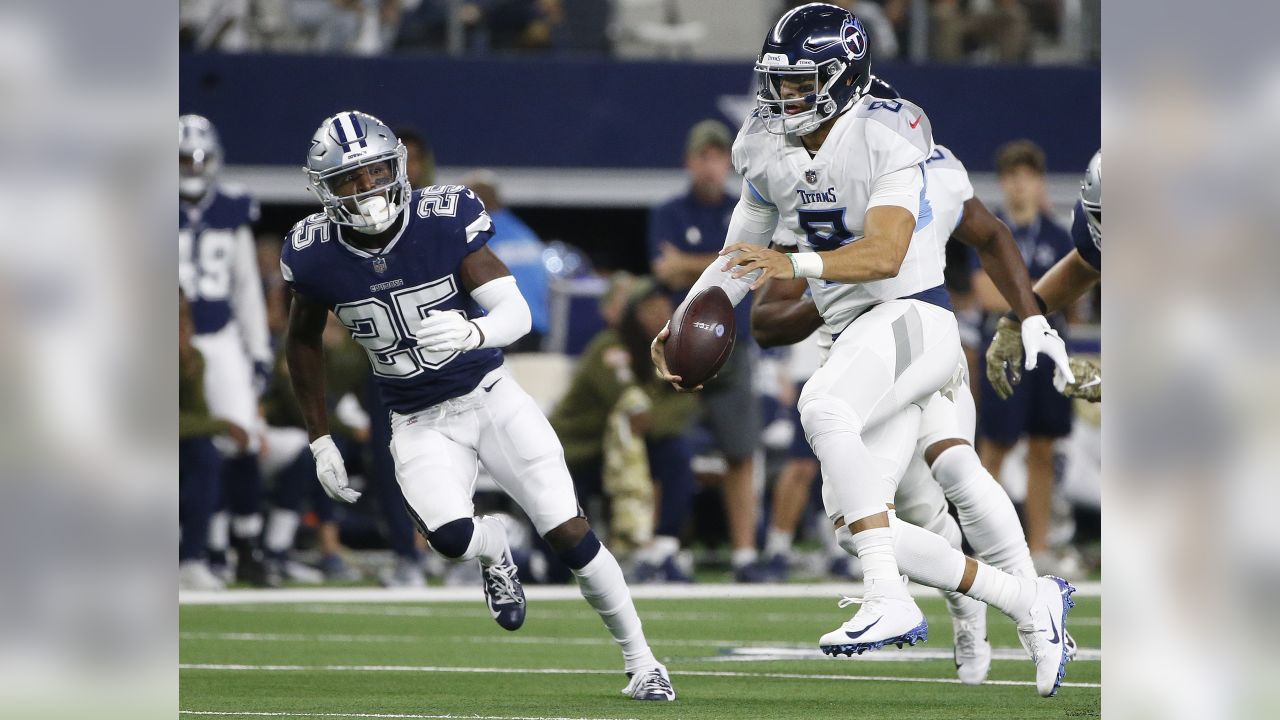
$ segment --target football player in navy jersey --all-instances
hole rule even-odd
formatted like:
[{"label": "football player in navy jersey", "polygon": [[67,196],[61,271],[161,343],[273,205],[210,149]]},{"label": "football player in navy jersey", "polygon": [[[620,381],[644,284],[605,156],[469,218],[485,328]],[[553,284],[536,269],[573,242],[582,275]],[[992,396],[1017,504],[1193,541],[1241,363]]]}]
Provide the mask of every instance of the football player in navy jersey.
[{"label": "football player in navy jersey", "polygon": [[[1051,267],[1036,283],[1034,290],[1038,300],[1051,313],[1071,305],[1101,280],[1102,254],[1102,237],[1101,218],[1102,212],[1101,149],[1092,157],[1082,181],[1080,195],[1074,208],[1071,233],[1074,249]],[[1064,395],[1093,402],[1101,401],[1101,369],[1097,361],[1081,358],[1071,358],[1071,370],[1074,378],[1069,380],[1055,371],[1054,383]],[[987,355],[988,375],[1003,375],[1005,367],[1013,369],[1012,383],[1016,384],[1021,377],[1017,371],[1022,361],[1021,347],[1007,342],[999,343],[994,341]],[[1008,332],[1008,325],[1003,319],[997,329],[997,339]]]},{"label": "football player in navy jersey", "polygon": [[[214,126],[200,115],[179,116],[179,284],[190,306],[195,332],[193,343],[205,360],[204,388],[211,414],[243,428],[251,438],[244,449],[222,437],[216,441],[223,456],[222,481],[227,507],[231,514],[231,536],[237,551],[236,577],[257,584],[277,584],[270,567],[264,563],[258,540],[263,528],[261,479],[256,458],[263,428],[257,400],[272,369],[272,354],[263,293],[251,227],[259,217],[255,199],[217,183],[223,152]],[[226,549],[227,517],[220,512],[211,523],[210,549],[215,557]]]},{"label": "football player in navy jersey", "polygon": [[319,480],[330,497],[352,504],[361,494],[349,487],[342,459],[329,433],[324,394],[322,332],[331,311],[367,352],[382,399],[391,414],[391,453],[410,516],[438,553],[457,562],[479,559],[488,609],[501,627],[516,631],[525,619],[525,598],[501,522],[495,517],[475,517],[472,500],[479,462],[526,513],[538,531],[577,577],[582,592],[622,649],[629,682],[623,693],[640,700],[675,700],[668,673],[651,652],[618,563],[592,532],[579,506],[558,438],[534,401],[505,370],[501,349],[530,331],[531,313],[508,270],[486,245],[494,229],[482,202],[466,186],[433,186],[413,192],[406,177],[406,149],[384,122],[353,110],[327,118],[313,136],[304,169],[325,210],[300,221],[283,242],[282,273],[294,292],[285,348],[291,377],[311,442]]}]

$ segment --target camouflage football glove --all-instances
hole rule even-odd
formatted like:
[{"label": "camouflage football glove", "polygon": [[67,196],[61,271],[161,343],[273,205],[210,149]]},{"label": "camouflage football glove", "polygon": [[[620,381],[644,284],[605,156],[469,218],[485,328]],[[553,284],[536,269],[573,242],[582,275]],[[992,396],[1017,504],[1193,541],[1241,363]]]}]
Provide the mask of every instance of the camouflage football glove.
[{"label": "camouflage football glove", "polygon": [[1082,358],[1072,358],[1070,362],[1070,368],[1075,378],[1074,382],[1069,381],[1060,371],[1055,371],[1054,383],[1056,388],[1067,397],[1085,400],[1089,402],[1096,403],[1101,401],[1101,375],[1100,364],[1094,360]]},{"label": "camouflage football glove", "polygon": [[1019,322],[1007,317],[1002,317],[997,324],[996,333],[986,353],[987,365],[986,369],[987,377],[999,397],[1007,400],[1013,393],[1013,385],[1020,383],[1023,361],[1023,346]]}]

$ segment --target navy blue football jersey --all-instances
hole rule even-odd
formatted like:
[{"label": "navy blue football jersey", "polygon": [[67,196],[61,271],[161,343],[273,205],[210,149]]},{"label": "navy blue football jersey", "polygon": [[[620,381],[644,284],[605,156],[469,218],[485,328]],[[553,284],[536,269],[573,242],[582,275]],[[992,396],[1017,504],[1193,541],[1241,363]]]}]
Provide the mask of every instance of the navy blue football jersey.
[{"label": "navy blue football jersey", "polygon": [[1077,250],[1083,259],[1096,270],[1102,272],[1102,258],[1100,242],[1094,240],[1089,230],[1087,218],[1082,203],[1078,200],[1073,211],[1073,218],[1071,230],[1072,239]]},{"label": "navy blue football jersey", "polygon": [[[238,278],[237,267],[248,259],[236,256],[245,251],[240,232],[248,233],[251,225],[257,222],[259,214],[258,205],[252,197],[216,187],[197,204],[179,202],[179,283],[190,305],[196,334],[219,332],[233,317],[233,302],[240,282],[259,282],[256,270],[257,257],[251,258],[255,271],[252,278]],[[261,287],[251,289],[261,294]],[[253,239],[249,236],[250,251]]]},{"label": "navy blue football jersey", "polygon": [[459,273],[463,258],[485,246],[493,233],[493,224],[480,199],[463,185],[431,186],[414,192],[402,216],[400,230],[381,251],[368,251],[345,239],[354,231],[331,222],[322,212],[312,215],[296,224],[283,243],[281,262],[283,275],[294,291],[329,308],[367,352],[384,403],[394,412],[415,412],[474,390],[484,375],[503,363],[500,349],[480,349],[468,352],[428,352],[417,347],[414,333],[431,310],[463,310],[471,318],[484,313],[463,285]]}]

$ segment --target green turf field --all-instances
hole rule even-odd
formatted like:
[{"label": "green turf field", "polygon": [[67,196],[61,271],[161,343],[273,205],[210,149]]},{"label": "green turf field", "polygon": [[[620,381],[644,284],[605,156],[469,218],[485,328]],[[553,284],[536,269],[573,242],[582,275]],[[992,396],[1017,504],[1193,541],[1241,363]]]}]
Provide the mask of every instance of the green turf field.
[{"label": "green turf field", "polygon": [[[582,600],[531,600],[526,625],[516,633],[505,632],[490,620],[477,591],[476,602],[207,605],[180,607],[180,717],[485,718],[905,718],[1096,718],[1100,712],[1100,599],[1079,597],[1067,623],[1087,658],[1071,663],[1058,698],[1042,699],[1034,692],[1032,665],[1023,655],[1010,622],[994,611],[990,614],[990,639],[996,648],[1017,649],[1017,658],[994,661],[990,679],[1019,684],[968,687],[953,683],[950,624],[941,600],[931,597],[920,600],[930,622],[931,641],[916,650],[885,649],[858,659],[816,657],[816,638],[849,617],[831,598],[637,600],[652,647],[671,672],[680,699],[675,703],[641,703],[624,697],[620,655],[595,615]],[[930,650],[934,657],[903,659]]]}]

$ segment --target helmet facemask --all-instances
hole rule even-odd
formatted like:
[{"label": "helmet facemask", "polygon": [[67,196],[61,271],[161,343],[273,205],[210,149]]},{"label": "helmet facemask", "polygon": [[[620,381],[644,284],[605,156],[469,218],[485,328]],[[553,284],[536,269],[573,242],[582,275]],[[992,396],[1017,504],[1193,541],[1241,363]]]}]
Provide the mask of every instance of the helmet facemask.
[{"label": "helmet facemask", "polygon": [[[368,234],[376,234],[387,230],[401,213],[408,202],[411,191],[407,178],[407,152],[403,144],[397,142],[395,149],[366,157],[325,171],[307,171],[312,187],[324,206],[326,215],[334,222]],[[374,187],[359,190],[363,177],[372,183]]]},{"label": "helmet facemask", "polygon": [[179,191],[179,196],[193,202],[205,197],[213,186],[222,164],[222,149],[215,129],[207,119],[201,116],[188,114],[178,117]]},{"label": "helmet facemask", "polygon": [[856,88],[850,99],[842,107],[832,96],[840,83],[846,82],[847,64],[835,58],[816,65],[808,60],[801,60],[797,65],[787,64],[786,56],[769,54],[756,64],[755,71],[758,82],[757,106],[766,130],[774,134],[803,136],[811,133],[824,123],[849,107],[865,92],[866,87]]},{"label": "helmet facemask", "polygon": [[186,151],[180,147],[179,154],[179,193],[182,198],[196,199],[202,197],[208,192],[221,167],[221,156],[216,151],[197,148]]}]

